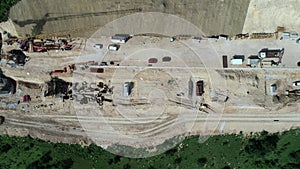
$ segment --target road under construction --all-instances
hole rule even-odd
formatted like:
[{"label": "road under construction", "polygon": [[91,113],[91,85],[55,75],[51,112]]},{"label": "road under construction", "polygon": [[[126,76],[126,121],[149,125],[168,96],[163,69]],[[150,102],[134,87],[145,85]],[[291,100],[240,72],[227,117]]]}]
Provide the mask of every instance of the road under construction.
[{"label": "road under construction", "polygon": [[[289,42],[276,41],[269,44],[261,41],[250,40],[224,41],[211,42],[207,40],[200,41],[193,39],[171,41],[164,37],[139,36],[133,37],[116,51],[107,50],[110,43],[110,36],[105,39],[97,39],[97,43],[104,44],[102,49],[95,48],[95,41],[85,41],[85,45],[80,45],[82,40],[72,43],[75,47],[70,51],[50,51],[46,53],[26,53],[31,59],[22,67],[17,68],[1,66],[3,73],[17,82],[17,88],[24,95],[30,95],[30,102],[26,98],[14,107],[7,107],[7,102],[16,103],[22,98],[16,93],[8,97],[2,98],[0,115],[6,118],[0,126],[0,133],[4,134],[24,136],[29,135],[33,137],[55,142],[78,143],[84,145],[96,143],[104,147],[108,147],[115,144],[136,147],[148,147],[162,144],[167,140],[180,135],[201,135],[205,136],[228,133],[237,133],[241,131],[246,133],[263,131],[278,132],[299,127],[300,115],[299,98],[297,92],[289,92],[298,90],[298,86],[293,86],[294,82],[300,80],[299,69],[293,63],[297,59],[295,55],[299,49]],[[221,62],[222,56],[229,51],[242,52],[247,56],[259,51],[263,43],[268,45],[283,46],[286,51],[282,64],[277,67],[265,68],[250,68],[230,66],[224,69]],[[49,74],[52,70],[66,68],[69,64],[74,64],[75,69]],[[238,51],[240,47],[252,44],[252,48],[242,51]],[[57,89],[58,83],[63,87]],[[55,93],[48,96],[44,93]],[[163,60],[167,56],[172,59]],[[33,88],[29,83],[37,85]],[[56,93],[56,89],[64,91]]]}]

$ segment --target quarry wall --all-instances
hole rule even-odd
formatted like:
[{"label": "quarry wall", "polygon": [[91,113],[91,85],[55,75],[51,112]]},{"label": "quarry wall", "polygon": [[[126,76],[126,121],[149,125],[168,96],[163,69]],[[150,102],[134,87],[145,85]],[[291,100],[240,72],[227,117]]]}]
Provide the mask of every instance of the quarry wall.
[{"label": "quarry wall", "polygon": [[300,0],[251,0],[249,5],[248,12],[243,30],[244,33],[261,32],[273,32],[276,30],[277,26],[281,26],[285,27],[287,31],[295,31],[300,33]]},{"label": "quarry wall", "polygon": [[[298,10],[300,7],[300,0],[205,0],[108,0],[23,0],[11,8],[9,17],[13,22],[16,30],[20,36],[31,35],[56,33],[61,34],[70,34],[76,36],[89,37],[97,30],[107,24],[121,17],[136,13],[151,12],[160,12],[177,16],[190,22],[200,29],[205,35],[224,34],[233,35],[241,33],[266,32],[274,32],[277,26],[284,26],[289,31],[296,31],[300,33],[300,13]],[[162,20],[154,20],[153,25],[163,25]],[[127,28],[138,23],[133,20],[127,23]],[[178,27],[183,26],[179,24]]]},{"label": "quarry wall", "polygon": [[177,1],[173,0],[23,0],[11,8],[9,16],[14,23],[17,31],[20,36],[24,36],[27,34],[46,34],[53,33],[70,32],[70,34],[74,34],[82,36],[90,36],[96,30],[108,23],[118,18],[138,12],[161,12],[169,14],[173,14],[187,20],[195,25],[207,35],[220,34],[220,33],[232,35],[242,32],[245,19],[247,13],[250,0],[181,0]]}]

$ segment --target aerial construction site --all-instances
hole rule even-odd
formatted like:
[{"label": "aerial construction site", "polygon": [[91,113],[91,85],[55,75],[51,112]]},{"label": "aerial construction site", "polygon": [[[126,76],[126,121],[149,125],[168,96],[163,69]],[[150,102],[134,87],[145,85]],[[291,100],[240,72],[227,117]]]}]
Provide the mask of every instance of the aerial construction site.
[{"label": "aerial construction site", "polygon": [[[198,25],[174,15],[169,1],[164,2],[165,13],[151,12],[151,7],[157,4],[149,4],[137,11],[130,11],[126,5],[119,5],[124,13],[115,12],[110,14],[102,12],[81,15],[58,16],[54,13],[41,14],[42,19],[31,20],[32,22],[18,16],[18,12],[13,12],[26,1],[22,1],[11,9],[11,21],[1,24],[1,53],[0,134],[29,136],[55,142],[76,143],[87,145],[93,143],[112,151],[117,151],[114,146],[119,145],[137,148],[148,148],[148,152],[156,153],[164,151],[155,149],[158,145],[169,144],[166,149],[174,145],[165,141],[175,138],[181,140],[186,136],[193,135],[207,136],[228,133],[246,133],[263,131],[276,132],[300,127],[300,38],[296,29],[288,23],[268,25],[268,29],[253,28],[250,23],[252,19],[249,15],[259,9],[260,2],[250,1],[247,7],[238,8],[245,13],[237,18],[242,21],[233,21],[240,26],[232,31],[225,25],[221,28],[207,29],[210,24]],[[104,25],[89,26],[97,30],[87,29],[88,35],[80,26],[82,19],[91,16],[95,21],[98,17],[115,16],[107,19]],[[61,26],[51,33],[50,26],[65,21],[67,16],[70,23],[81,21],[75,31]],[[34,28],[29,28],[31,24],[36,24]],[[225,3],[226,8],[232,8]],[[184,15],[183,18],[192,19]]]}]

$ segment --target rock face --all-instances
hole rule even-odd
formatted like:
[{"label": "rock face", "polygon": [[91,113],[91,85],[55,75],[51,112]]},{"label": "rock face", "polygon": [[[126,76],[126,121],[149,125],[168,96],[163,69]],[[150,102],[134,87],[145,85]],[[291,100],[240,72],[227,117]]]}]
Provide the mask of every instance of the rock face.
[{"label": "rock face", "polygon": [[300,1],[298,0],[251,0],[249,7],[248,12],[243,30],[244,33],[249,32],[274,32],[277,26],[281,26],[285,27],[289,31],[296,31],[300,34],[300,11],[299,13],[300,5]]},{"label": "rock face", "polygon": [[240,33],[243,31],[244,22],[246,17],[250,0],[181,0],[179,1],[169,0],[98,0],[99,1],[92,0],[23,0],[10,9],[10,18],[14,23],[17,31],[20,36],[24,36],[27,34],[31,34],[35,35],[40,34],[62,33],[88,37],[101,27],[114,20],[124,16],[139,12],[160,12],[175,15],[192,23],[207,35],[220,34],[227,34],[232,35]]}]

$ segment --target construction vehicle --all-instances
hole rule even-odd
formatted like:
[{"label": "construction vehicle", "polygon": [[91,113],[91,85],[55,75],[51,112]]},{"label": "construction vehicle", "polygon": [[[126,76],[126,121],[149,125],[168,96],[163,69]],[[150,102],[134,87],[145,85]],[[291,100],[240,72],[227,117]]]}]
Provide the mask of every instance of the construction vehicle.
[{"label": "construction vehicle", "polygon": [[4,123],[5,119],[5,117],[4,116],[0,116],[0,125]]}]

